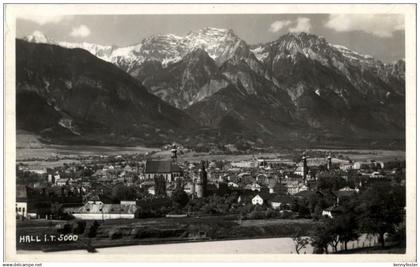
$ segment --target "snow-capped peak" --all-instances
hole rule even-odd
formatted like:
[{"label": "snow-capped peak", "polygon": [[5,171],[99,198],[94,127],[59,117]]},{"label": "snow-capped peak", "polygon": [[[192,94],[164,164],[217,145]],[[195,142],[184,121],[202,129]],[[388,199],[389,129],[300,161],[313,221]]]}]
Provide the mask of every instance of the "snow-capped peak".
[{"label": "snow-capped peak", "polygon": [[40,32],[35,32],[31,35],[24,38],[27,41],[32,42],[53,43],[68,48],[82,48],[102,59],[116,64],[127,71],[147,60],[153,60],[161,62],[165,66],[171,63],[178,62],[184,56],[197,48],[202,49],[213,59],[220,63],[222,63],[231,57],[237,49],[241,47],[243,41],[236,36],[231,29],[222,29],[210,27],[206,27],[196,31],[191,32],[185,36],[178,36],[174,34],[157,34],[144,39],[139,44],[118,48],[112,46],[100,45],[89,43],[53,42]]},{"label": "snow-capped peak", "polygon": [[109,61],[110,61],[110,56],[115,47],[108,45],[101,45],[85,42],[78,43],[64,42],[58,42],[57,44],[63,47],[70,48],[80,48],[88,51],[92,54],[104,60]]},{"label": "snow-capped peak", "polygon": [[43,33],[40,31],[37,30],[32,33],[33,34],[28,35],[23,38],[26,41],[36,43],[49,43],[51,42],[49,38]]},{"label": "snow-capped peak", "polygon": [[370,55],[361,54],[350,49],[342,45],[332,44],[330,45],[335,48],[341,52],[346,57],[350,59],[360,60],[361,59],[365,59],[369,60],[374,58]]}]

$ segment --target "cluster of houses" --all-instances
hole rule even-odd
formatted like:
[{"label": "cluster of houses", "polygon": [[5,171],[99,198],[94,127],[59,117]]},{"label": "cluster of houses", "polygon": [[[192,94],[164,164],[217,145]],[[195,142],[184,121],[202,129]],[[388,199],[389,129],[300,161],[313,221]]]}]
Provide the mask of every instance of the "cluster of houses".
[{"label": "cluster of houses", "polygon": [[[283,159],[254,159],[246,161],[226,162],[221,166],[213,162],[202,161],[198,162],[183,162],[178,160],[177,147],[170,147],[171,155],[170,159],[161,160],[147,159],[141,162],[134,160],[129,161],[119,158],[102,165],[95,162],[81,166],[69,166],[65,169],[49,171],[45,172],[45,183],[26,185],[18,185],[16,193],[16,217],[21,218],[52,218],[58,214],[66,214],[79,219],[92,219],[101,220],[122,218],[127,219],[134,218],[137,210],[142,207],[139,203],[146,200],[157,201],[171,196],[175,190],[182,188],[190,198],[203,198],[215,194],[223,195],[233,191],[239,195],[237,203],[268,206],[275,210],[284,209],[289,209],[295,198],[317,190],[317,181],[323,174],[327,173],[348,179],[348,173],[352,171],[357,173],[362,179],[351,187],[347,186],[339,189],[335,192],[337,203],[342,195],[356,194],[363,185],[362,180],[379,181],[388,179],[393,170],[384,170],[385,164],[377,161],[351,163],[328,156],[322,160],[313,160],[304,155],[298,164],[288,162]],[[107,192],[120,185],[135,188],[145,193],[136,199],[120,199],[118,203],[107,198]],[[336,205],[322,212],[323,215],[332,217],[335,212],[339,212]]]}]

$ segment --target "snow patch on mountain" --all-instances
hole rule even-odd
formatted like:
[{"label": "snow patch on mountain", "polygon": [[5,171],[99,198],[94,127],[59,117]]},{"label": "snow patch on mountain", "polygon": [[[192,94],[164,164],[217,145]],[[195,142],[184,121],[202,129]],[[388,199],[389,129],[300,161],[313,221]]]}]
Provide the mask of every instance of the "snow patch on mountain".
[{"label": "snow patch on mountain", "polygon": [[250,50],[255,56],[259,61],[263,62],[269,55],[270,54],[266,51],[265,51],[263,46],[259,46],[255,48]]},{"label": "snow patch on mountain", "polygon": [[28,35],[23,38],[26,41],[36,43],[51,43],[51,41],[53,41],[46,37],[46,35],[39,31],[34,31],[32,34]]}]

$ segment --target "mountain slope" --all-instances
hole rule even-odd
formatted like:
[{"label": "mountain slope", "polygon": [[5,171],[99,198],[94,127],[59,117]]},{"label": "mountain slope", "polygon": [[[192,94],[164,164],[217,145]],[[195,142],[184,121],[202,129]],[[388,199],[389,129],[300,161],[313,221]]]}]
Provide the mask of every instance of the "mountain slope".
[{"label": "mountain slope", "polygon": [[252,49],[255,56],[264,65],[264,75],[253,70],[244,58],[236,60],[232,58],[221,66],[222,73],[237,87],[244,90],[222,90],[187,109],[190,115],[200,122],[216,128],[223,128],[224,119],[235,122],[236,130],[246,136],[245,132],[252,132],[257,136],[264,134],[264,138],[285,142],[292,140],[311,143],[339,143],[343,144],[356,143],[362,144],[380,142],[384,143],[401,144],[404,139],[405,125],[405,112],[403,64],[396,65],[392,68],[370,57],[357,54],[349,50],[338,49],[322,38],[304,33],[282,35],[278,40]]},{"label": "mountain slope", "polygon": [[[380,74],[384,67],[382,63],[367,56],[363,56],[347,50],[343,53],[343,48],[337,49],[336,46],[331,45],[324,39],[310,34],[300,33],[298,34],[288,34],[281,37],[276,41],[268,44],[258,50],[258,56],[263,62],[265,66],[279,82],[281,87],[287,89],[298,110],[304,110],[301,116],[314,126],[323,126],[322,119],[311,118],[319,111],[319,107],[315,103],[319,97],[331,105],[337,114],[354,128],[379,131],[385,127],[391,135],[405,130],[404,110],[404,88],[391,86]],[[404,84],[401,77],[394,76],[391,78],[396,80],[395,85],[401,80],[400,87]],[[305,101],[300,101],[301,96],[305,96]],[[327,122],[332,120],[327,118]]]},{"label": "mountain slope", "polygon": [[[370,56],[361,54],[339,45],[331,44],[321,37],[305,33],[292,33],[281,36],[275,41],[251,47],[230,30],[204,28],[182,37],[170,34],[151,36],[132,46],[119,48],[86,44],[73,44],[55,43],[69,47],[82,47],[101,58],[113,63],[139,81],[147,90],[173,106],[184,109],[199,125],[204,140],[225,143],[240,140],[254,142],[259,140],[266,144],[292,143],[302,145],[333,144],[383,144],[387,145],[404,144],[405,136],[405,62],[401,60],[391,64],[385,64]],[[44,36],[38,34],[30,39],[35,42],[53,42]],[[197,131],[191,131],[184,136],[193,143]]]},{"label": "mountain slope", "polygon": [[228,81],[221,73],[215,63],[203,49],[196,49],[184,56],[182,60],[176,63],[170,64],[167,68],[163,68],[162,64],[157,61],[147,61],[132,71],[132,75],[143,81],[143,85],[148,88],[153,94],[158,96],[162,99],[176,107],[184,109],[190,105],[199,101],[206,97],[211,95],[228,85]]},{"label": "mountain slope", "polygon": [[194,122],[183,112],[169,105],[150,93],[136,80],[115,66],[99,59],[82,49],[67,49],[53,45],[29,43],[21,40],[16,40],[16,77],[17,127],[21,129],[40,133],[45,137],[56,141],[60,140],[102,142],[144,143],[159,142],[173,140],[174,133],[194,126]]}]

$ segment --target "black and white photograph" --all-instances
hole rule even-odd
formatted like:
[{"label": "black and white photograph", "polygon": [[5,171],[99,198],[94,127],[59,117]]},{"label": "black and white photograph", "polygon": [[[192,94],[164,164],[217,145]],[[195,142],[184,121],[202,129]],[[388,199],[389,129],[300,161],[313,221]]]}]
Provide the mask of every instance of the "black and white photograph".
[{"label": "black and white photograph", "polygon": [[340,256],[351,261],[373,260],[416,261],[416,97],[415,4],[357,5],[286,5],[208,4],[112,5],[8,4],[5,8],[5,74],[5,138],[5,196],[5,248],[10,260],[38,258],[71,261],[79,257],[92,261],[116,258],[136,260],[153,254],[156,258],[187,254],[197,261],[212,259],[212,255],[240,260],[243,255],[270,256],[277,262],[288,256],[297,261],[324,253],[323,260]]}]

